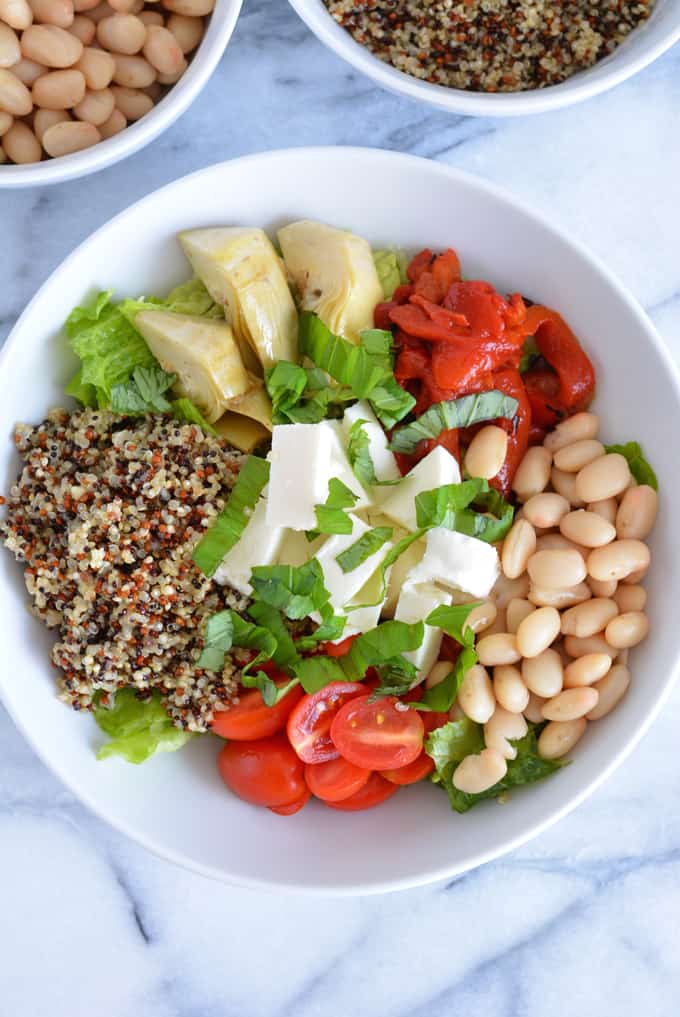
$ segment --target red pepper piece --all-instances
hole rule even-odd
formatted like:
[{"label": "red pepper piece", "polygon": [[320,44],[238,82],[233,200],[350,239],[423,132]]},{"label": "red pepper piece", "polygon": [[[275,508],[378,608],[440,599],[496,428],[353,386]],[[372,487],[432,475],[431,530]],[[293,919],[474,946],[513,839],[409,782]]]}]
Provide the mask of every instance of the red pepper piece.
[{"label": "red pepper piece", "polygon": [[412,303],[392,308],[389,314],[390,321],[410,335],[422,339],[435,342],[448,341],[455,337],[456,333],[451,325],[433,321],[423,309]]},{"label": "red pepper piece", "polygon": [[560,381],[556,373],[550,368],[534,367],[524,374],[523,379],[532,412],[532,424],[547,430],[551,429],[568,414],[566,408],[559,398]]},{"label": "red pepper piece", "polygon": [[407,268],[406,275],[410,282],[415,283],[422,273],[429,270],[434,258],[431,249],[424,249],[413,258]]},{"label": "red pepper piece", "polygon": [[595,387],[595,374],[593,366],[573,332],[558,313],[540,305],[534,305],[527,310],[527,315],[523,326],[528,330],[526,334],[533,334],[539,351],[558,376],[559,388],[556,394],[557,400],[570,413],[585,409],[593,398]]}]

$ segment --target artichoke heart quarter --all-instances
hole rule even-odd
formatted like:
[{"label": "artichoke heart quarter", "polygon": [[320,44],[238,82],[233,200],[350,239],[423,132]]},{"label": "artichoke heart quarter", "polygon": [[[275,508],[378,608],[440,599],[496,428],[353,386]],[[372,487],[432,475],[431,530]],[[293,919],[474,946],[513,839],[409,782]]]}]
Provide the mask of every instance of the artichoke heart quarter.
[{"label": "artichoke heart quarter", "polygon": [[298,361],[297,314],[282,263],[266,233],[258,228],[236,227],[217,227],[185,231],[179,235],[180,243],[196,274],[200,277],[214,300],[227,307],[234,334],[249,367],[255,367],[249,354],[253,350],[263,368],[270,368],[279,360]]},{"label": "artichoke heart quarter", "polygon": [[356,344],[362,330],[373,328],[373,314],[375,306],[383,299],[383,290],[378,277],[370,246],[366,240],[351,233],[318,222],[303,220],[288,225],[277,232],[286,267],[300,295],[303,309],[315,312],[334,334],[339,335]]},{"label": "artichoke heart quarter", "polygon": [[177,393],[192,400],[209,422],[214,422],[225,412],[231,400],[245,393],[251,387],[252,382],[245,368],[231,327],[223,322],[198,316],[183,315],[165,311],[148,310],[137,313],[134,324],[165,371],[177,374],[178,380],[174,387]]},{"label": "artichoke heart quarter", "polygon": [[231,411],[252,419],[262,425],[270,432],[272,431],[272,404],[261,380],[250,375],[250,388],[244,393],[230,400],[228,407]]}]

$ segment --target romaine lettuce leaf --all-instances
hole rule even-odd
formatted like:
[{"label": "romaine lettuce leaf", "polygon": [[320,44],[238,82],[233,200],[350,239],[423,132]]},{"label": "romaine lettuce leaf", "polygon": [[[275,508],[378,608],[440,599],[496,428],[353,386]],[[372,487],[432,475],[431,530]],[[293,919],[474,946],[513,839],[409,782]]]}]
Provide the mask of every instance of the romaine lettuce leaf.
[{"label": "romaine lettuce leaf", "polygon": [[135,366],[130,377],[126,382],[114,385],[111,391],[111,409],[113,413],[124,415],[140,416],[150,413],[165,413],[173,409],[165,394],[177,380],[176,374],[170,374],[159,367],[152,366],[147,368]]},{"label": "romaine lettuce leaf", "polygon": [[623,444],[608,445],[604,447],[607,453],[619,453],[626,458],[632,475],[639,484],[648,485],[658,492],[658,481],[655,472],[644,456],[639,443],[633,441]]},{"label": "romaine lettuce leaf", "polygon": [[183,746],[192,737],[192,733],[178,728],[171,721],[157,692],[148,699],[140,701],[134,688],[123,688],[116,692],[113,706],[109,708],[95,704],[94,716],[98,726],[112,739],[99,749],[97,756],[99,760],[118,755],[131,763],[140,764],[157,752],[175,751]]},{"label": "romaine lettuce leaf", "polygon": [[405,271],[406,267],[406,257],[403,251],[397,250],[374,250],[373,258],[380,283],[382,287],[385,300],[390,300],[396,288],[406,281]]}]

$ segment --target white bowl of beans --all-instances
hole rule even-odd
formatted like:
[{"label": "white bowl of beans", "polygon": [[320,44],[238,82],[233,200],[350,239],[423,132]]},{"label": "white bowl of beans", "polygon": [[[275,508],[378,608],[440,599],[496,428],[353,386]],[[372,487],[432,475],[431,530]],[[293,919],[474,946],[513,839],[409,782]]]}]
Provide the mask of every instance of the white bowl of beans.
[{"label": "white bowl of beans", "polygon": [[[96,761],[96,723],[58,701],[49,655],[54,636],[26,611],[23,577],[8,553],[0,553],[0,639],[5,665],[0,671],[0,697],[39,755],[80,799],[114,826],[158,854],[214,878],[253,887],[339,894],[384,892],[451,877],[518,846],[576,808],[628,756],[660,710],[679,671],[680,546],[675,509],[680,499],[680,475],[672,426],[680,416],[680,377],[667,349],[634,299],[579,243],[495,187],[435,162],[383,151],[337,147],[265,153],[214,166],[165,186],[116,216],[67,257],[23,312],[0,356],[0,491],[7,491],[20,466],[10,438],[17,421],[38,423],[50,407],[65,405],[64,387],[77,366],[60,328],[69,312],[101,289],[111,288],[117,298],[145,293],[163,294],[188,276],[176,233],[198,226],[255,225],[270,231],[299,216],[334,224],[363,236],[375,247],[441,251],[455,244],[468,279],[490,279],[501,293],[520,292],[562,313],[593,362],[598,388],[589,412],[569,418],[527,453],[513,483],[522,512],[502,552],[504,583],[478,637],[477,650],[484,667],[494,670],[494,694],[507,712],[528,710],[527,688],[551,706],[541,748],[547,757],[569,753],[570,765],[530,787],[512,789],[504,805],[489,800],[462,816],[451,811],[442,790],[422,783],[402,790],[378,809],[343,815],[315,801],[286,820],[244,803],[226,790],[217,774],[215,738],[197,738],[179,752],[163,754],[138,768],[117,760]],[[639,440],[659,479],[659,514],[650,533],[654,506],[634,505],[632,540],[610,542],[612,526],[626,501],[627,468],[616,455],[591,458],[604,443]],[[540,668],[517,677],[517,652],[537,655],[554,635],[558,611],[574,652],[563,699],[551,681],[551,663],[563,670],[554,650]],[[602,639],[586,635],[603,628],[618,654],[643,637],[641,612],[649,619],[649,635],[631,650],[627,666],[615,666],[594,710],[592,684],[603,674]],[[628,578],[648,560],[634,535],[642,536],[652,556],[648,576],[617,588],[619,615],[612,605],[611,569]],[[594,558],[589,580],[599,597],[580,597],[584,560],[575,545]],[[541,610],[527,600],[529,580],[544,591]],[[486,475],[479,446],[467,465]],[[499,716],[493,738],[516,737],[518,728],[498,730]],[[573,487],[592,508],[581,515]],[[506,632],[489,630],[502,614]],[[468,792],[480,775],[466,773]],[[646,777],[653,793],[655,773]]]},{"label": "white bowl of beans", "polygon": [[93,0],[0,0],[0,188],[43,185],[78,177],[104,168],[147,144],[181,115],[200,91],[215,68],[231,36],[242,4],[239,0]]},{"label": "white bowl of beans", "polygon": [[496,117],[544,112],[577,103],[619,84],[655,60],[680,38],[680,3],[676,0],[619,0],[605,4],[557,4],[541,0],[520,2],[509,17],[508,4],[475,0],[452,4],[423,4],[415,0],[378,0],[368,5],[353,0],[289,0],[311,31],[332,51],[387,90],[459,114]]}]

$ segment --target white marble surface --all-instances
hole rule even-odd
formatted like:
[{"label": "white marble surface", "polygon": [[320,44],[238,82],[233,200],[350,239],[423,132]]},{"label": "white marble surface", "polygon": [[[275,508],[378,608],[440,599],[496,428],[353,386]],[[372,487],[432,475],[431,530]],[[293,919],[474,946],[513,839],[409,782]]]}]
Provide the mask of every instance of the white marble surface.
[{"label": "white marble surface", "polygon": [[[217,885],[160,861],[96,821],[37,760],[0,707],[0,1017],[360,1017],[450,1017],[475,1013],[486,1017],[594,1015],[598,1017],[673,1017],[680,1012],[680,964],[677,917],[680,904],[680,770],[675,752],[680,711],[680,688],[642,745],[602,790],[570,817],[526,847],[453,883],[379,898],[322,901],[260,894]],[[511,122],[466,119],[433,112],[379,91],[322,48],[282,0],[248,0],[226,58],[201,97],[172,129],[145,151],[97,176],[44,190],[0,194],[0,218],[5,255],[0,263],[0,339],[45,277],[79,241],[120,209],[165,182],[212,162],[255,150],[318,143],[374,145],[430,156],[504,184],[582,239],[601,255],[646,307],[674,352],[680,357],[680,134],[677,128],[680,48],[610,94],[562,113]]]}]

